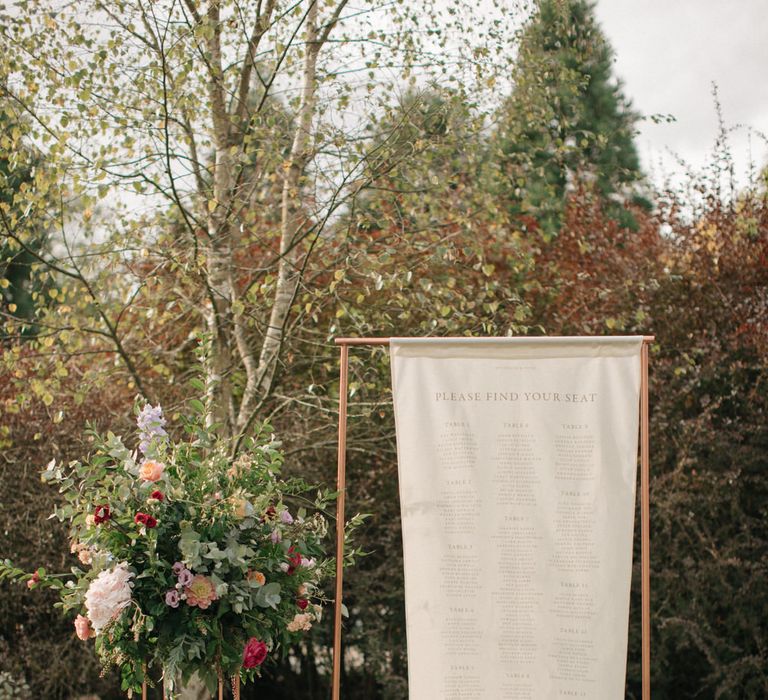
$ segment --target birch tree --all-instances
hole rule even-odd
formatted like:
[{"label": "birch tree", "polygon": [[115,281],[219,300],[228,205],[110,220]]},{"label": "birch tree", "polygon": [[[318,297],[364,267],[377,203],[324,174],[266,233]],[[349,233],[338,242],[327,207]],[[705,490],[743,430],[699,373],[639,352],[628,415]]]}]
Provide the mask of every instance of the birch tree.
[{"label": "birch tree", "polygon": [[[10,250],[34,258],[36,275],[55,278],[66,304],[39,321],[49,328],[52,350],[83,351],[82,343],[117,356],[117,381],[127,382],[151,401],[161,392],[145,375],[152,366],[169,376],[167,359],[193,345],[191,338],[176,338],[176,346],[163,340],[177,327],[204,329],[210,349],[204,393],[210,419],[234,436],[247,430],[272,392],[288,327],[303,314],[296,301],[310,257],[320,252],[330,226],[355,199],[412,154],[398,147],[398,122],[372,140],[362,127],[398,101],[392,97],[436,79],[477,90],[468,100],[489,92],[511,56],[514,14],[484,21],[463,2],[428,2],[418,8],[376,0],[350,6],[347,0],[208,0],[128,0],[64,3],[51,0],[19,0],[1,15],[3,52],[0,58],[0,88],[8,121],[26,120],[29,140],[45,155],[47,167],[37,169],[28,187],[11,203],[2,202],[0,228]],[[29,221],[44,216],[57,244],[45,253],[30,246]],[[161,279],[169,313],[146,317]],[[4,133],[0,146],[8,153],[18,149],[23,134]],[[9,315],[7,323],[19,330],[19,320]]]}]

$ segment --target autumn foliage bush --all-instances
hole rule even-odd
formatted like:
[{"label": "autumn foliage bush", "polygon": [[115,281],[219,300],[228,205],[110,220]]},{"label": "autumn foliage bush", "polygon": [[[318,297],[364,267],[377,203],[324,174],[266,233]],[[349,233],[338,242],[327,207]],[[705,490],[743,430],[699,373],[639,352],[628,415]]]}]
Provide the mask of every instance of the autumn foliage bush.
[{"label": "autumn foliage bush", "polygon": [[[477,214],[471,237],[456,224],[453,237],[438,244],[419,234],[403,235],[396,227],[375,232],[375,239],[344,238],[349,266],[334,278],[334,296],[318,314],[314,333],[297,342],[289,356],[292,368],[284,379],[296,394],[316,383],[307,399],[315,409],[333,409],[337,351],[313,341],[334,335],[575,334],[656,334],[651,356],[652,446],[652,539],[653,693],[659,699],[761,697],[767,693],[765,615],[768,589],[763,585],[768,539],[766,528],[767,365],[768,215],[765,187],[757,185],[730,196],[713,189],[703,176],[691,185],[698,195],[672,190],[657,193],[655,210],[630,206],[635,229],[620,226],[599,196],[584,186],[571,193],[558,236],[546,236],[531,220],[503,228]],[[369,555],[349,574],[344,591],[352,615],[345,639],[358,652],[345,672],[345,689],[386,699],[406,697],[407,687],[397,475],[386,356],[382,351],[360,349],[351,354],[349,486],[351,509],[373,513],[367,532]],[[627,697],[640,697],[639,545],[636,541]],[[332,479],[334,440],[303,449],[307,465],[319,464]],[[297,409],[305,428],[317,431],[317,411]],[[303,373],[302,357],[312,371]]]},{"label": "autumn foliage bush", "polygon": [[[651,353],[651,486],[653,694],[655,698],[756,698],[768,696],[768,589],[765,585],[768,562],[768,244],[768,200],[764,184],[729,194],[716,189],[703,177],[692,183],[693,197],[672,190],[658,194],[655,213],[634,212],[639,230],[624,231],[602,213],[601,203],[582,191],[570,199],[563,231],[539,250],[532,272],[540,285],[533,301],[535,317],[549,333],[653,333],[657,337]],[[639,591],[634,587],[627,697],[640,697]]]}]

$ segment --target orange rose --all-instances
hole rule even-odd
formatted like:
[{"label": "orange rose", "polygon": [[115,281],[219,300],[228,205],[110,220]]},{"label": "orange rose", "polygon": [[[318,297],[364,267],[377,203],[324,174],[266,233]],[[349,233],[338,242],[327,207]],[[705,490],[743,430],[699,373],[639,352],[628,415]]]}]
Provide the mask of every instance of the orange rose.
[{"label": "orange rose", "polygon": [[142,464],[140,469],[139,478],[144,481],[151,482],[157,482],[162,477],[165,467],[165,465],[159,462],[152,460],[145,460]]},{"label": "orange rose", "polygon": [[265,585],[266,579],[264,574],[258,571],[249,569],[246,576],[247,580],[257,582],[261,586]]}]

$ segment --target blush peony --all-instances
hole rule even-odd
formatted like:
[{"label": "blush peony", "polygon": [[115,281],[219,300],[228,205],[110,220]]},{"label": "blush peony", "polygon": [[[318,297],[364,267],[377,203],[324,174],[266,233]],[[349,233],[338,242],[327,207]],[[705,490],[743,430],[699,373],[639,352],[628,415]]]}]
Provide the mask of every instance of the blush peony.
[{"label": "blush peony", "polygon": [[103,571],[92,581],[85,596],[85,606],[94,631],[98,633],[121,613],[131,602],[131,578],[135,575],[127,569],[127,564],[123,563],[110,570]]}]

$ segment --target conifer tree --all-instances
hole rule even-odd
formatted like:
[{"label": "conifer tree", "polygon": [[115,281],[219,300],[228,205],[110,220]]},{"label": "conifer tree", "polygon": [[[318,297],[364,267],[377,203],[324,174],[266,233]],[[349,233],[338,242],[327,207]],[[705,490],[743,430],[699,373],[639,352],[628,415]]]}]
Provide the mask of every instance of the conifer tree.
[{"label": "conifer tree", "polygon": [[[34,292],[45,293],[45,285],[31,273],[35,262],[34,252],[41,250],[47,245],[47,233],[41,225],[30,226],[27,239],[28,251],[18,249],[8,243],[5,228],[12,219],[18,219],[26,214],[18,208],[15,195],[22,190],[33,186],[35,168],[42,166],[39,154],[29,147],[18,149],[11,153],[6,151],[5,144],[0,145],[0,240],[0,311],[16,318],[32,321],[37,303],[33,297]],[[25,123],[9,109],[0,111],[0,133],[9,134],[15,131],[24,132]],[[32,332],[33,326],[24,326],[24,333]],[[44,293],[39,299],[45,301]]]},{"label": "conifer tree", "polygon": [[613,52],[595,17],[593,3],[588,0],[538,0],[536,10],[523,31],[518,58],[513,76],[514,87],[510,96],[499,112],[499,125],[494,139],[502,193],[508,195],[516,212],[532,214],[545,232],[555,233],[559,227],[565,198],[569,188],[579,181],[588,183],[609,202],[615,215],[626,217],[621,223],[630,223],[618,203],[632,195],[632,185],[643,178],[633,138],[637,117],[612,71]]}]

